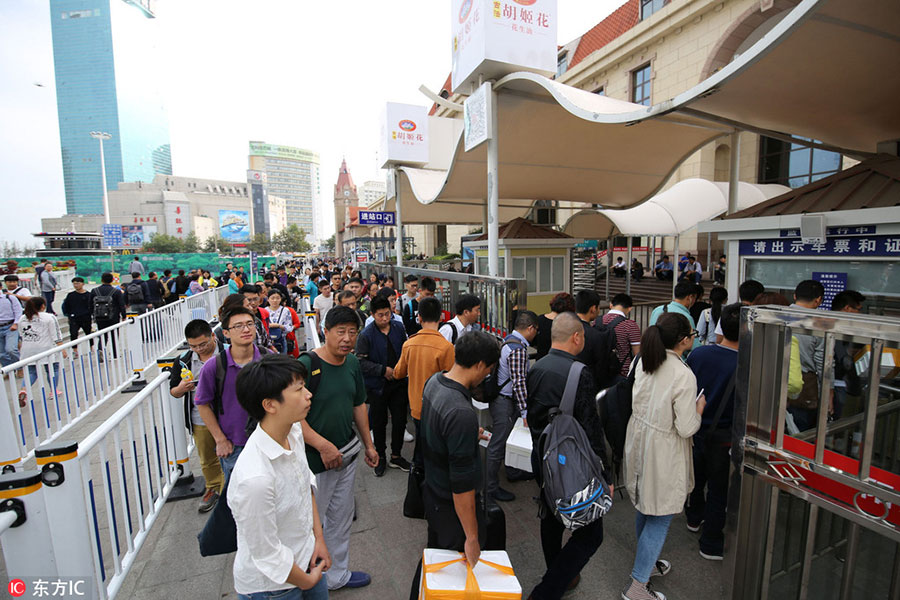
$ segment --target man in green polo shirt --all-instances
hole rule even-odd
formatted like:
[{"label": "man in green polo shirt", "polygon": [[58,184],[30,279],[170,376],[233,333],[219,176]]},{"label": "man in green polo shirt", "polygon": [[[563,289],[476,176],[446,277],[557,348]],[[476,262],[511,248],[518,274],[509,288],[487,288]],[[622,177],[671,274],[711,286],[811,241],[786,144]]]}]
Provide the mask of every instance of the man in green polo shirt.
[{"label": "man in green polo shirt", "polygon": [[[365,463],[372,468],[377,466],[379,458],[371,439],[365,402],[366,390],[358,359],[351,352],[355,346],[359,325],[355,311],[347,307],[337,306],[327,312],[324,325],[325,345],[313,351],[318,358],[316,367],[322,371],[317,375],[311,356],[305,355],[298,359],[306,366],[310,381],[318,375],[318,384],[312,398],[310,411],[302,426],[309,466],[316,475],[316,500],[324,531],[325,541],[333,560],[332,565],[326,574],[329,589],[364,587],[372,580],[367,573],[349,570],[349,541],[354,509],[354,481],[359,455],[364,454]],[[355,423],[361,439],[356,437],[351,427]]]},{"label": "man in green polo shirt", "polygon": [[[655,325],[660,316],[664,312],[675,312],[684,315],[688,320],[692,330],[696,329],[696,325],[693,318],[690,313],[690,309],[697,297],[696,284],[687,280],[683,280],[676,285],[674,291],[674,300],[667,304],[656,308],[652,311],[649,324],[651,326]],[[700,346],[699,336],[695,335],[693,339],[693,343],[692,350]]]}]

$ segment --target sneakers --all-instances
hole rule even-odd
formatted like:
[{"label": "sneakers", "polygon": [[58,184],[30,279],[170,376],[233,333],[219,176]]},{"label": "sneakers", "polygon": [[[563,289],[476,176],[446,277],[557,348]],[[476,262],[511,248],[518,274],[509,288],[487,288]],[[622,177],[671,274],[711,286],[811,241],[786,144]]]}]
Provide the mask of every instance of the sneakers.
[{"label": "sneakers", "polygon": [[655,567],[651,570],[650,577],[657,577],[664,576],[670,572],[672,568],[671,563],[666,560],[661,559],[656,561]]},{"label": "sneakers", "polygon": [[200,513],[204,513],[208,512],[214,508],[219,498],[219,494],[215,490],[207,489],[199,505],[198,510]]},{"label": "sneakers", "polygon": [[401,456],[397,457],[392,456],[388,464],[389,467],[399,469],[404,472],[409,472],[411,467],[411,463]]},{"label": "sneakers", "polygon": [[705,559],[712,561],[722,561],[724,557],[722,552],[705,552],[702,548],[699,552],[701,556]]},{"label": "sneakers", "polygon": [[374,475],[377,477],[381,477],[385,474],[387,466],[387,461],[385,455],[379,455],[379,461],[377,465],[374,469]]},{"label": "sneakers", "polygon": [[653,590],[650,583],[644,584],[632,579],[630,585],[622,592],[621,597],[624,600],[666,600],[665,595],[659,592]]},{"label": "sneakers", "polygon": [[350,588],[358,588],[366,586],[371,583],[371,576],[365,572],[359,571],[351,571],[350,579],[347,582],[343,587]]},{"label": "sneakers", "polygon": [[695,533],[700,531],[701,527],[704,522],[702,519],[699,523],[696,524],[692,524],[689,520],[686,524],[686,528],[690,531]]},{"label": "sneakers", "polygon": [[404,431],[404,442],[407,443],[413,442],[415,438],[413,434],[408,431]]}]

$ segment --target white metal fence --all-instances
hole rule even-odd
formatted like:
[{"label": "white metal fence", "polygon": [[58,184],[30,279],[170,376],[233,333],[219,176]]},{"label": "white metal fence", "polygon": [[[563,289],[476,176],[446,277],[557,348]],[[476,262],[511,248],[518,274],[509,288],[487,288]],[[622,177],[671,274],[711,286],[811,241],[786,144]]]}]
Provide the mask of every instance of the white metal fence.
[{"label": "white metal fence", "polygon": [[86,597],[103,599],[115,597],[149,532],[178,479],[175,444],[177,432],[185,426],[182,412],[174,406],[168,388],[168,373],[162,373],[79,444],[58,441],[40,446],[35,454],[40,471],[24,471],[5,476],[7,495],[23,508],[18,523],[4,530],[9,517],[0,522],[0,539],[8,573],[40,573],[43,579],[75,574],[84,576],[82,587]]},{"label": "white metal fence", "polygon": [[87,416],[97,407],[142,377],[142,373],[155,365],[157,359],[173,352],[184,340],[183,330],[186,323],[193,318],[214,319],[227,290],[217,288],[176,302],[144,314],[133,316],[123,322],[17,362],[0,370],[4,380],[0,382],[0,466],[15,465],[31,458],[37,445],[56,439]]},{"label": "white metal fence", "polygon": [[[57,281],[57,291],[61,293],[69,291],[73,289],[72,278],[76,276],[76,270],[72,268],[53,270],[53,275]],[[40,296],[41,294],[39,281],[34,273],[17,273],[21,285],[29,290],[32,295]]]}]

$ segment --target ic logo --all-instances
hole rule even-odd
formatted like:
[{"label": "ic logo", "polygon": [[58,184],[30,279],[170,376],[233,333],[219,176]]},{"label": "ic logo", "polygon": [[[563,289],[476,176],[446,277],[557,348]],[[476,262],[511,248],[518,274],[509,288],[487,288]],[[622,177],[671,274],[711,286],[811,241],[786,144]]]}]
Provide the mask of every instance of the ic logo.
[{"label": "ic logo", "polygon": [[11,596],[15,597],[19,597],[23,596],[26,592],[27,588],[25,582],[20,579],[14,579],[9,582],[8,587],[8,591]]},{"label": "ic logo", "polygon": [[417,127],[414,121],[408,120],[401,120],[398,125],[402,130],[409,132],[414,131]]}]

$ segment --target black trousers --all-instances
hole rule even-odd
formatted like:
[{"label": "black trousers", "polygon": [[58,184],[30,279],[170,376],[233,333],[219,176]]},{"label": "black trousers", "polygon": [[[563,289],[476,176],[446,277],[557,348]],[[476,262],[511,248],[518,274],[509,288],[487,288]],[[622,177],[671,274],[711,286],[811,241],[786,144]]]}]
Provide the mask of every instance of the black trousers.
[{"label": "black trousers", "polygon": [[[91,316],[84,316],[82,317],[69,317],[69,321],[70,339],[73,341],[77,339],[79,334],[79,330],[83,330],[86,336],[92,332],[92,321]],[[93,346],[93,340],[89,343]]]},{"label": "black trousers", "polygon": [[408,402],[407,387],[406,380],[400,382],[392,381],[387,382],[381,394],[369,393],[368,397],[370,425],[374,435],[375,450],[383,457],[386,451],[386,430],[389,411],[391,420],[391,456],[400,456],[402,448],[406,422]]},{"label": "black trousers", "polygon": [[686,515],[689,524],[695,525],[703,521],[700,539],[700,550],[709,554],[720,555],[724,550],[724,529],[726,518],[728,484],[730,466],[729,445],[721,443],[710,443],[706,438],[706,431],[694,436],[692,451],[695,477],[695,486],[689,497]]},{"label": "black trousers", "polygon": [[[114,334],[108,334],[106,335],[101,335],[98,339],[98,351],[102,351],[103,347],[103,341],[105,338],[109,338],[112,351],[113,358],[117,358],[117,353],[116,342]],[[118,323],[118,320],[99,320],[98,318],[97,323],[98,332],[99,331],[112,326]]]},{"label": "black trousers", "polygon": [[561,598],[569,585],[587,564],[600,546],[603,540],[603,523],[601,519],[574,531],[565,545],[561,545],[565,528],[553,515],[545,503],[543,508],[546,516],[541,519],[540,530],[542,548],[547,569],[540,582],[531,593],[532,600],[557,600]]},{"label": "black trousers", "polygon": [[[426,483],[423,487],[423,497],[425,508],[425,516],[428,524],[426,548],[452,550],[460,552],[464,552],[466,538],[464,530],[455,510],[452,500],[441,498],[434,494]],[[480,494],[476,493],[475,504],[479,535],[479,546],[484,546],[486,532],[482,499]],[[410,593],[410,600],[416,600],[419,596],[420,578],[422,574],[422,562],[421,557],[412,582]]]}]

